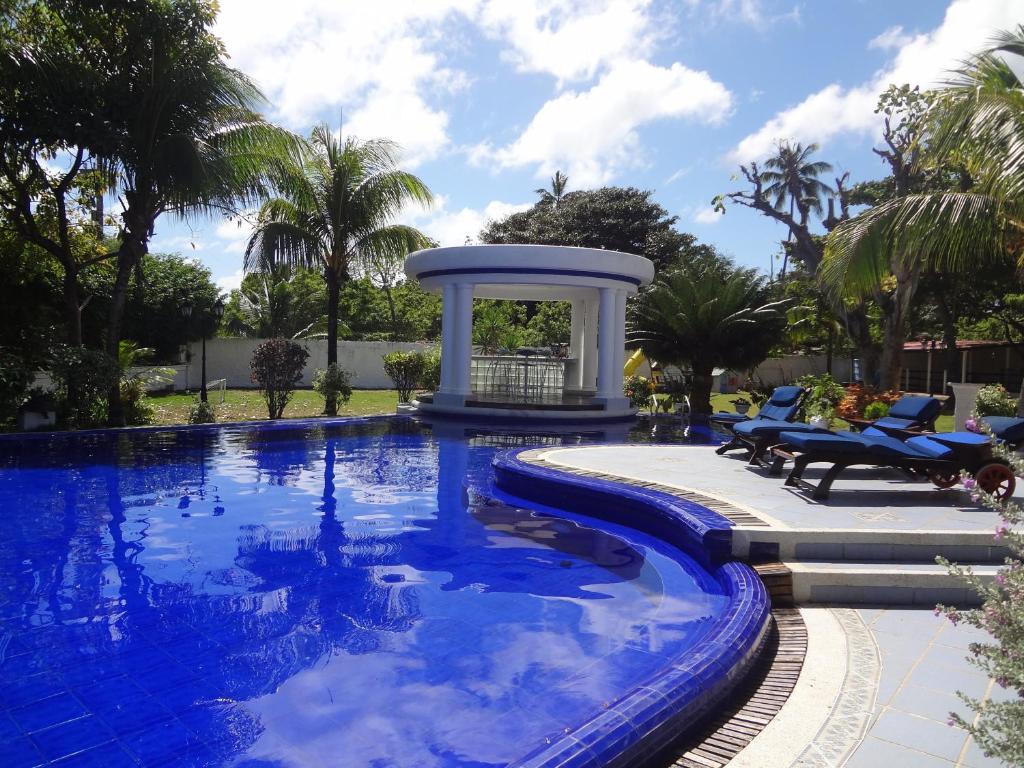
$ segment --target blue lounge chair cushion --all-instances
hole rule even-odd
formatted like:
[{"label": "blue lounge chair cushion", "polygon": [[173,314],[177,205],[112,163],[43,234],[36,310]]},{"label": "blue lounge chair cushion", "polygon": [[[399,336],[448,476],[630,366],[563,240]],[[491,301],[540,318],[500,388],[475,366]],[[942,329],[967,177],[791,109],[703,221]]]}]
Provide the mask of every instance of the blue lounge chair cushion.
[{"label": "blue lounge chair cushion", "polygon": [[746,437],[754,437],[765,436],[785,430],[805,432],[810,431],[820,432],[824,431],[807,423],[768,419],[753,419],[736,425],[734,430],[736,434]]},{"label": "blue lounge chair cushion", "polygon": [[[990,444],[992,441],[988,436],[971,432],[962,431],[958,432],[951,432],[931,434],[925,436],[930,440],[939,442],[952,447],[975,447]],[[919,438],[912,438],[913,441]]]},{"label": "blue lounge chair cushion", "polygon": [[781,441],[803,452],[825,452],[833,454],[869,454],[883,460],[889,458],[944,458],[952,453],[951,449],[936,443],[918,448],[888,436],[867,435],[852,433],[841,434],[828,432],[811,433],[783,431],[780,435]]},{"label": "blue lounge chair cushion", "polygon": [[876,420],[874,423],[876,426],[887,427],[898,429],[909,429],[921,425],[920,421],[909,419],[895,418],[891,416],[887,416]]},{"label": "blue lounge chair cushion", "polygon": [[932,438],[932,436],[918,436],[910,438],[905,441],[906,445],[926,455],[931,458],[941,459],[949,457],[953,452],[950,447]]},{"label": "blue lounge chair cushion", "polygon": [[935,397],[916,395],[906,395],[898,399],[889,410],[887,418],[894,418],[900,420],[908,420],[917,424],[925,424],[934,420],[941,409],[941,404]]},{"label": "blue lounge chair cushion", "polygon": [[1003,416],[990,416],[981,418],[981,422],[986,425],[998,439],[1011,443],[1018,443],[1024,441],[1024,418]]},{"label": "blue lounge chair cushion", "polygon": [[770,398],[760,409],[756,419],[789,421],[795,417],[804,389],[798,386],[783,386],[775,388]]}]

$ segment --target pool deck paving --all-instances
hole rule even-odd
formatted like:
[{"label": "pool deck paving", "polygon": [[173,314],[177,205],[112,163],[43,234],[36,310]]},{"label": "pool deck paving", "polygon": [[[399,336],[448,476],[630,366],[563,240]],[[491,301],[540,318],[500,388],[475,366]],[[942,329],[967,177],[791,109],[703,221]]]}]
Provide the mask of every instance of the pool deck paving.
[{"label": "pool deck paving", "polygon": [[[835,599],[801,607],[808,626],[808,651],[800,683],[774,723],[733,760],[736,766],[798,766],[991,768],[1002,763],[985,755],[965,730],[949,725],[949,712],[971,715],[957,691],[986,700],[1016,695],[997,686],[967,660],[969,643],[990,640],[987,634],[963,624],[955,626],[926,606],[849,604],[840,598],[851,593],[848,587],[834,592]],[[896,602],[915,602],[900,585],[941,567],[929,563],[938,548],[973,554],[992,571],[1002,552],[992,535],[999,519],[995,512],[975,506],[962,488],[939,490],[926,483],[909,482],[901,473],[885,470],[848,471],[836,482],[830,499],[817,502],[737,458],[716,456],[712,447],[631,445],[558,448],[532,452],[528,458],[558,468],[706,496],[758,517],[758,526],[736,526],[737,534],[782,541],[782,551],[794,554],[802,548],[806,557],[789,564],[795,568],[841,575],[843,580],[870,573],[879,591],[897,595]],[[814,559],[814,555],[834,555],[831,563]]]}]

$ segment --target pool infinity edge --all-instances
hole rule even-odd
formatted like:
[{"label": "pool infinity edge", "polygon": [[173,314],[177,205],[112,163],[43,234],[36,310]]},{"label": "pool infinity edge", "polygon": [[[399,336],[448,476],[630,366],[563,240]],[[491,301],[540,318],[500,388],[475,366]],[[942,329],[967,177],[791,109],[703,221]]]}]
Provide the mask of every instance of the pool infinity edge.
[{"label": "pool infinity edge", "polygon": [[586,766],[627,766],[656,755],[723,700],[754,664],[763,648],[770,625],[770,598],[758,575],[750,566],[731,559],[732,523],[721,515],[698,504],[663,492],[597,478],[584,477],[533,464],[518,457],[527,449],[516,449],[497,453],[492,462],[496,486],[504,492],[535,503],[624,525],[657,537],[695,559],[720,584],[729,602],[724,612],[716,618],[703,638],[672,664],[583,725],[513,764],[517,768],[574,768]]}]

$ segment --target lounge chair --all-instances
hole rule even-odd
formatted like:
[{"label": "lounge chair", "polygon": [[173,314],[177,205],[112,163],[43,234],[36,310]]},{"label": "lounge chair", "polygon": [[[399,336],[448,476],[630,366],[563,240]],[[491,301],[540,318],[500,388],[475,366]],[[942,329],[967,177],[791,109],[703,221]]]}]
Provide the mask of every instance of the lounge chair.
[{"label": "lounge chair", "polygon": [[990,416],[979,419],[987,427],[998,440],[1015,447],[1024,443],[1024,418],[999,416]]},{"label": "lounge chair", "polygon": [[719,447],[715,452],[720,455],[737,448],[749,449],[749,445],[737,439],[734,431],[737,424],[759,421],[773,421],[787,423],[792,423],[797,414],[806,390],[798,386],[782,386],[774,389],[771,396],[761,407],[757,415],[752,417],[735,413],[719,412],[709,417],[712,424],[725,428],[733,435],[731,441]]},{"label": "lounge chair", "polygon": [[[985,436],[969,432],[955,432],[914,436],[902,441],[873,429],[869,434],[843,433],[809,433],[797,431],[783,432],[779,436],[782,444],[773,448],[773,453],[778,459],[794,459],[794,467],[786,480],[786,485],[809,491],[815,500],[827,499],[832,483],[846,468],[856,465],[897,468],[916,476],[926,476],[941,489],[951,487],[958,482],[963,470],[974,475],[980,488],[1001,498],[1008,498],[1015,491],[1015,477],[1013,471],[1003,460],[993,456],[992,441]],[[812,463],[824,463],[832,465],[816,486],[802,478],[805,469]]]},{"label": "lounge chair", "polygon": [[893,433],[935,431],[935,422],[941,409],[941,402],[934,397],[918,395],[904,395],[893,404],[886,416],[876,420],[847,419],[855,431],[862,431],[870,427],[898,436]]}]

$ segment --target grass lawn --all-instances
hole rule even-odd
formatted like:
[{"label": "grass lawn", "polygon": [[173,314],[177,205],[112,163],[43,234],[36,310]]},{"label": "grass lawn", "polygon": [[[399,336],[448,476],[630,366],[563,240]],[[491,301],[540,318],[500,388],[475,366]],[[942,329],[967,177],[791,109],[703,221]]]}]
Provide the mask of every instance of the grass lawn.
[{"label": "grass lawn", "polygon": [[[219,390],[210,391],[209,400],[215,409],[218,422],[228,422],[267,419],[266,406],[258,390],[240,389],[228,389],[225,393],[225,402],[221,404]],[[339,407],[339,416],[362,416],[394,413],[398,402],[397,390],[354,390],[348,404]],[[149,398],[155,410],[154,424],[161,425],[187,424],[189,411],[198,396],[198,392],[190,394],[155,394]],[[284,418],[305,418],[323,415],[323,398],[312,390],[297,390],[284,412]]]}]

